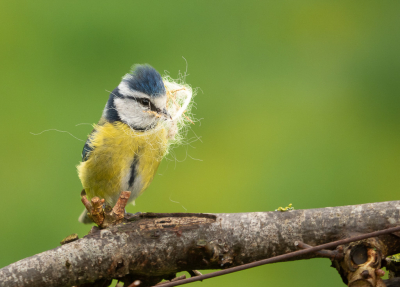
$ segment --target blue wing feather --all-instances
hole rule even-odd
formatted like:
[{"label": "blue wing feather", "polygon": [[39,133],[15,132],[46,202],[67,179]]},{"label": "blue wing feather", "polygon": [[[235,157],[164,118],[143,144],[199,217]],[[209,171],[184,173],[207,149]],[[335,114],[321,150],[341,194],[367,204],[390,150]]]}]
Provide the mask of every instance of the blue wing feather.
[{"label": "blue wing feather", "polygon": [[84,162],[88,160],[90,156],[90,154],[93,150],[94,149],[92,145],[91,147],[91,139],[92,139],[95,132],[96,132],[95,128],[90,134],[88,137],[87,141],[86,141],[82,151],[82,162]]}]

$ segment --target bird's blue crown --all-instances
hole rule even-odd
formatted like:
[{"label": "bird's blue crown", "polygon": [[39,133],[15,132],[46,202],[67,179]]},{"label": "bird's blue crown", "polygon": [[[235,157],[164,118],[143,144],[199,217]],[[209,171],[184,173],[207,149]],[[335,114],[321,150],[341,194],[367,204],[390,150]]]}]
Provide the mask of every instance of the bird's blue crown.
[{"label": "bird's blue crown", "polygon": [[131,71],[128,77],[124,77],[124,81],[126,81],[130,89],[138,91],[146,94],[150,96],[155,97],[162,95],[165,95],[166,91],[161,75],[151,66],[146,64],[147,65],[135,65]]}]

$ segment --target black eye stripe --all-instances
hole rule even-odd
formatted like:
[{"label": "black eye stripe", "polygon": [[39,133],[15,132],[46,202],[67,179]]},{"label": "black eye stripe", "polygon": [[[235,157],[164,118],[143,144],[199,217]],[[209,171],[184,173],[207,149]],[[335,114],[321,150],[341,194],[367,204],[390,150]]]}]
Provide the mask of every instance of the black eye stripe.
[{"label": "black eye stripe", "polygon": [[138,102],[140,100],[144,98],[142,98],[130,96],[126,96],[126,98],[133,100]]},{"label": "black eye stripe", "polygon": [[150,103],[150,100],[146,98],[135,97],[131,96],[126,96],[126,98],[130,99],[142,104],[147,105]]},{"label": "black eye stripe", "polygon": [[[157,113],[158,110],[150,100],[146,98],[142,98],[130,96],[126,96],[126,98],[131,99],[141,104],[146,107],[149,107],[150,105],[150,108],[152,111],[156,111]],[[143,103],[143,100],[147,101],[147,103]]]}]

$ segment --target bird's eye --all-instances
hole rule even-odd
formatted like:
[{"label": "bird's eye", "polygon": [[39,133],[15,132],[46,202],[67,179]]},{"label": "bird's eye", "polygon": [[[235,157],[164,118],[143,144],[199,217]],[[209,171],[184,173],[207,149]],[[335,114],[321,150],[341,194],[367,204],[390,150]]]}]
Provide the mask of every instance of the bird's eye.
[{"label": "bird's eye", "polygon": [[147,99],[141,99],[140,102],[143,106],[149,107],[150,105],[150,101]]}]

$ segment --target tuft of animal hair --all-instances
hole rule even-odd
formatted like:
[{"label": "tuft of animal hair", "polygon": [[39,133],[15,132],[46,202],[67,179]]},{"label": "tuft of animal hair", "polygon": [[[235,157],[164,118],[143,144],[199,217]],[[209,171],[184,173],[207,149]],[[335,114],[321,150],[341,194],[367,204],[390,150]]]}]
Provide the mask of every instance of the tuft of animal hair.
[{"label": "tuft of animal hair", "polygon": [[167,109],[172,119],[162,122],[167,131],[168,145],[166,155],[172,145],[178,145],[182,143],[186,136],[190,125],[194,123],[195,120],[191,111],[194,104],[193,98],[196,94],[196,88],[194,91],[189,84],[185,84],[185,77],[181,75],[178,79],[173,79],[168,75],[163,76],[163,80],[167,95]]}]

